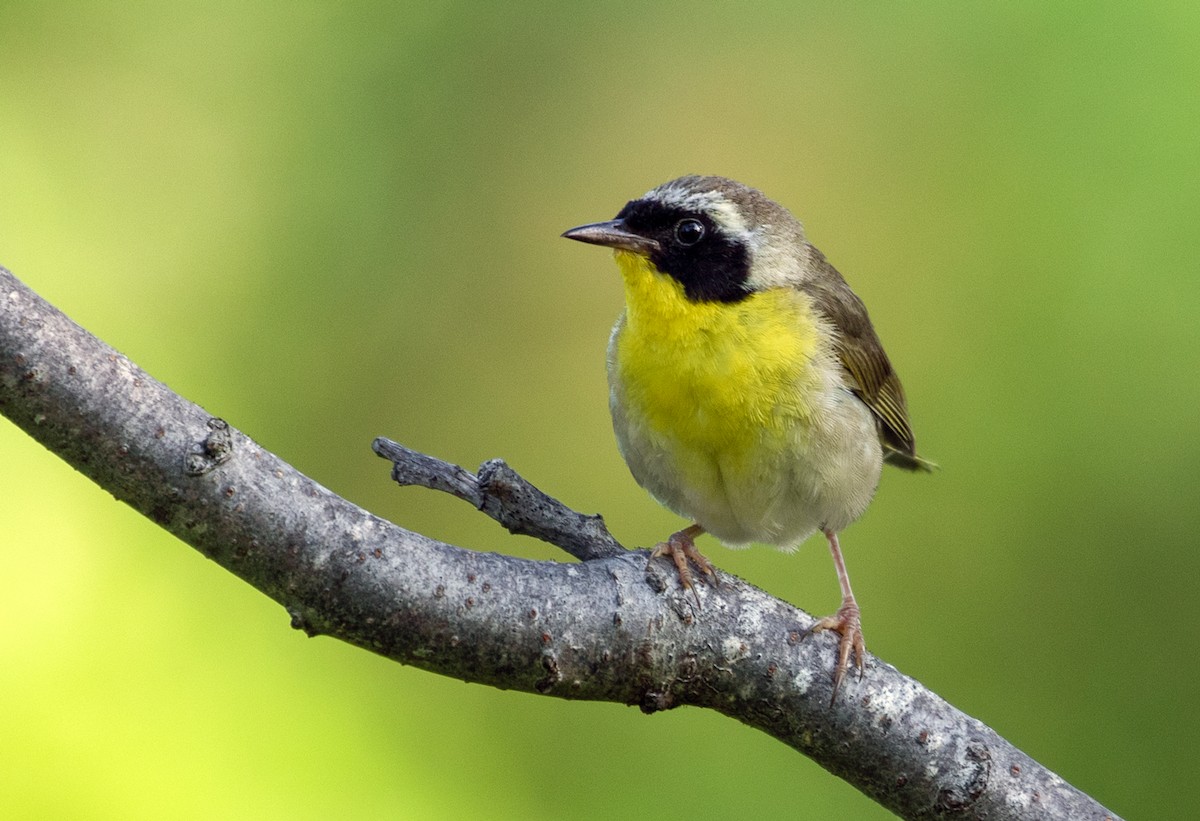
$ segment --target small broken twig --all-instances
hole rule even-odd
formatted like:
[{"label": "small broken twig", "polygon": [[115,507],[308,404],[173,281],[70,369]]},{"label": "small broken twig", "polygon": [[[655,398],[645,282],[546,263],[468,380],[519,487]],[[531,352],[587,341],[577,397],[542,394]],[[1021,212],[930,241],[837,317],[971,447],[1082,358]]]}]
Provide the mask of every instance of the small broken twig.
[{"label": "small broken twig", "polygon": [[476,475],[459,466],[415,451],[380,436],[371,444],[374,452],[393,463],[392,479],[402,486],[419,486],[442,491],[467,501],[515,534],[532,536],[560,548],[581,561],[615,557],[628,551],[608,532],[601,515],[587,515],[575,511],[535,487],[500,459],[492,459],[481,465]]}]

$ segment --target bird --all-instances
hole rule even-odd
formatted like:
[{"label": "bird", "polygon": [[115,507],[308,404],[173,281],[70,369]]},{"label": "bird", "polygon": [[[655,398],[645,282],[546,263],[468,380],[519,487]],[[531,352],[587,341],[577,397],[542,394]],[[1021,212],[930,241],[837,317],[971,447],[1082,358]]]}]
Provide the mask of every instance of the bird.
[{"label": "bird", "polygon": [[843,599],[835,614],[816,620],[802,637],[828,630],[839,634],[831,703],[835,700],[852,659],[861,679],[865,652],[860,608],[854,596],[837,534],[863,515],[876,491],[884,463],[910,471],[930,471],[936,465],[917,455],[903,388],[862,302],[822,252],[809,242],[802,224],[791,212],[756,189],[722,176],[687,175],[667,182],[628,202],[614,218],[565,230],[563,238],[611,248],[623,280],[626,306],[613,327],[607,349],[609,404],[618,447],[635,480],[664,506],[693,523],[654,547],[649,560],[665,556],[673,560],[682,587],[696,595],[691,564],[715,587],[718,582],[713,564],[696,548],[695,539],[706,532],[732,548],[760,542],[789,552],[818,531],[826,536]]}]

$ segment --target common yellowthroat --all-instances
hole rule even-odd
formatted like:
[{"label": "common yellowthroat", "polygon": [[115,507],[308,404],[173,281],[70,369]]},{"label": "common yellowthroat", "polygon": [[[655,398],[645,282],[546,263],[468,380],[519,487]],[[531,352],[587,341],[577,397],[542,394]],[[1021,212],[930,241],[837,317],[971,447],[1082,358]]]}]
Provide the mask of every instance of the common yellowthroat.
[{"label": "common yellowthroat", "polygon": [[658,544],[651,556],[670,556],[685,588],[692,588],[692,562],[715,584],[714,566],[695,548],[695,538],[706,531],[733,548],[759,542],[790,551],[819,529],[828,539],[843,598],[837,613],[817,621],[811,631],[833,630],[841,635],[832,693],[836,696],[852,656],[861,676],[865,651],[858,609],[836,534],[861,516],[875,493],[884,462],[909,470],[930,470],[932,464],[917,456],[903,389],[861,302],[838,272],[806,238],[802,225],[790,212],[755,189],[719,176],[686,176],[663,184],[627,204],[614,219],[572,228],[563,237],[612,248],[624,281],[626,308],[614,326],[608,346],[610,408],[619,448],[636,481],[668,508],[695,523]]}]

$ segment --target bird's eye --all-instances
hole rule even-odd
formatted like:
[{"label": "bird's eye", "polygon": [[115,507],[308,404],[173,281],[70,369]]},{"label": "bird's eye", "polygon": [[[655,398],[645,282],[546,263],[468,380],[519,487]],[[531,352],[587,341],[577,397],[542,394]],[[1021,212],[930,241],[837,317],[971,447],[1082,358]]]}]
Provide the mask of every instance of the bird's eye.
[{"label": "bird's eye", "polygon": [[698,220],[689,218],[679,221],[676,225],[674,231],[675,238],[681,245],[688,246],[694,245],[702,239],[705,233],[705,226]]}]

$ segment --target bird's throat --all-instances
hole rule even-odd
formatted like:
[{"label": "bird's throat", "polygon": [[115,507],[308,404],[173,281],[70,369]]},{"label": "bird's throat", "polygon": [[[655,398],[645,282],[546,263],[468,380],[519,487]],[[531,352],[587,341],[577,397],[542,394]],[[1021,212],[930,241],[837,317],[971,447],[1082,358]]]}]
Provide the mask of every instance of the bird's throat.
[{"label": "bird's throat", "polygon": [[796,422],[809,417],[821,383],[816,319],[804,294],[792,288],[778,288],[757,292],[736,303],[691,301],[678,281],[660,272],[642,255],[620,251],[615,256],[624,280],[627,305],[624,325],[613,342],[614,367],[628,399],[652,428],[671,435],[696,448],[715,452],[753,448],[750,440],[788,429]]}]

